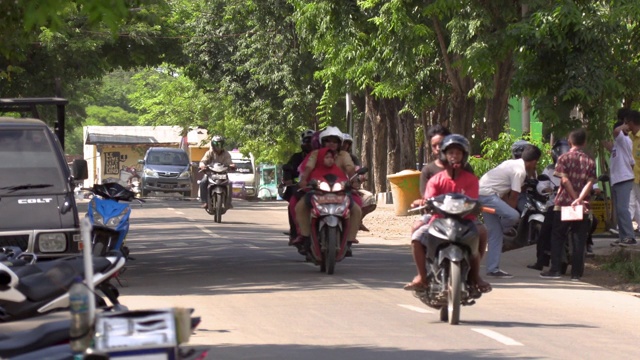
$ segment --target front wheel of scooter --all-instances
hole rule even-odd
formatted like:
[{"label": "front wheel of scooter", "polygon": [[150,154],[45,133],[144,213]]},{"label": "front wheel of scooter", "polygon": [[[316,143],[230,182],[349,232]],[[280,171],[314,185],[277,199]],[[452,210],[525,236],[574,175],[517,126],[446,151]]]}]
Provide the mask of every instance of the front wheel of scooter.
[{"label": "front wheel of scooter", "polygon": [[222,211],[223,200],[221,194],[217,193],[215,195],[215,202],[214,200],[215,208],[215,219],[214,219],[216,223],[221,223]]},{"label": "front wheel of scooter", "polygon": [[449,324],[454,325],[459,324],[461,301],[462,282],[461,275],[461,268],[459,263],[453,261],[449,263],[450,265],[449,283],[448,306],[447,305],[448,312],[448,318]]}]

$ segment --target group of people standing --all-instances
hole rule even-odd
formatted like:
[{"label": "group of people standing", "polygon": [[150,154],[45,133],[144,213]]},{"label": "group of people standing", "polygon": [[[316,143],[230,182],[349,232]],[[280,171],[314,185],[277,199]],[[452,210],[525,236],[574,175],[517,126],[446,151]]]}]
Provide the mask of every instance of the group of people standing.
[{"label": "group of people standing", "polygon": [[[467,139],[457,134],[452,134],[444,127],[436,125],[428,130],[429,145],[435,160],[423,167],[420,182],[422,199],[414,201],[413,206],[420,206],[429,198],[448,192],[463,193],[478,200],[483,207],[493,211],[482,213],[483,223],[474,218],[479,237],[479,258],[474,260],[471,266],[470,282],[482,293],[491,291],[491,287],[479,274],[479,264],[486,251],[486,276],[493,279],[512,278],[511,274],[500,268],[500,260],[505,235],[513,235],[520,218],[518,204],[527,178],[537,178],[536,168],[543,153],[537,146],[527,143],[518,144],[518,154],[495,167],[478,179],[467,161],[470,149]],[[561,140],[554,147],[554,165],[549,170],[551,189],[546,192],[555,192],[552,205],[545,221],[548,230],[545,234],[549,248],[540,253],[547,256],[547,263],[539,260],[533,268],[540,270],[549,265],[549,270],[541,272],[541,278],[560,278],[565,243],[569,241],[573,248],[571,279],[578,280],[583,276],[585,247],[591,223],[587,215],[592,188],[596,181],[595,159],[583,151],[587,137],[586,130],[579,128],[570,133],[567,140]],[[409,291],[428,286],[424,270],[425,238],[432,217],[425,215],[412,229],[412,250],[418,273],[404,288]],[[570,221],[561,215],[564,207],[585,212],[579,217]],[[638,155],[640,155],[640,117],[638,123]],[[640,195],[640,181],[637,188]],[[640,180],[640,168],[637,173]]]}]

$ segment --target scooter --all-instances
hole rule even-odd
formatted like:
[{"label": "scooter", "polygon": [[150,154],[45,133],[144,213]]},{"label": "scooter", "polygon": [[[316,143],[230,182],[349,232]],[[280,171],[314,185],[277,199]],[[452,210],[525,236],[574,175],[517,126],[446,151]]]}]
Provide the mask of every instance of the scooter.
[{"label": "scooter", "polygon": [[520,215],[520,219],[515,237],[510,237],[505,235],[503,245],[503,252],[534,244],[537,242],[545,215],[548,209],[549,193],[542,194],[537,191],[538,182],[543,181],[550,181],[549,176],[542,174],[535,179],[527,179],[523,187],[524,205]]},{"label": "scooter", "polygon": [[94,256],[103,256],[108,252],[114,250],[120,250],[126,258],[129,258],[129,249],[124,244],[129,228],[129,222],[131,211],[130,202],[135,200],[141,203],[146,202],[142,199],[136,198],[135,193],[127,189],[118,183],[107,183],[103,184],[97,184],[90,188],[83,188],[83,190],[88,191],[94,195],[90,201],[87,216],[90,221],[93,228],[91,236],[92,252]]},{"label": "scooter", "polygon": [[205,173],[208,182],[207,186],[208,200],[206,210],[210,215],[214,215],[214,221],[217,223],[221,223],[222,215],[226,213],[227,209],[226,207],[229,188],[228,168],[222,164],[216,163],[212,165],[209,165],[201,171]]},{"label": "scooter", "polygon": [[[82,256],[74,256],[43,262],[37,262],[34,254],[29,254],[33,259],[29,260],[21,259],[20,255],[10,261],[0,261],[0,321],[9,321],[31,317],[56,310],[69,308],[69,298],[68,291],[76,276],[85,276],[84,260]],[[125,257],[118,251],[113,251],[101,256],[93,258],[93,283],[95,288],[100,290],[113,305],[119,305],[117,289],[109,283],[109,279],[117,273],[125,264]],[[97,303],[101,306],[106,306],[106,303],[102,297],[97,297]]]},{"label": "scooter", "polygon": [[473,221],[464,219],[465,215],[491,210],[486,208],[482,208],[477,200],[458,193],[451,193],[437,196],[427,200],[425,206],[411,209],[417,211],[423,208],[431,212],[442,216],[432,221],[427,233],[426,260],[428,287],[414,290],[414,296],[430,307],[440,310],[440,320],[454,325],[459,323],[461,305],[472,305],[482,295],[470,285],[468,280],[471,267],[471,257],[478,255],[479,234]]},{"label": "scooter", "polygon": [[[330,275],[334,273],[336,262],[343,260],[348,250],[347,231],[349,224],[351,198],[350,196],[351,190],[350,180],[345,182],[338,182],[336,176],[328,173],[323,180],[312,179],[309,184],[313,192],[310,199],[311,207],[311,239],[310,244],[306,244],[306,254],[308,260],[320,266],[320,271]],[[357,170],[355,176],[368,172],[367,167]]]}]

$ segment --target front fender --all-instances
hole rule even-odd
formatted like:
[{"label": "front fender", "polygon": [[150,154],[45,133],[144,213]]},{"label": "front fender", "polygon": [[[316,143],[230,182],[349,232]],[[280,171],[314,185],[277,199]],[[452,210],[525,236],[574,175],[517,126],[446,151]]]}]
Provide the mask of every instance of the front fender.
[{"label": "front fender", "polygon": [[438,264],[441,266],[445,259],[455,262],[460,262],[465,259],[465,255],[463,250],[457,246],[448,246],[439,251],[438,256]]},{"label": "front fender", "polygon": [[340,219],[336,216],[326,216],[322,218],[321,218],[319,222],[320,226],[319,227],[320,229],[324,226],[326,225],[331,227],[335,227],[339,225],[340,223]]},{"label": "front fender", "polygon": [[544,222],[545,216],[542,214],[531,214],[528,220],[529,222],[534,221],[536,221],[542,223]]},{"label": "front fender", "polygon": [[226,187],[219,186],[215,186],[211,191],[213,192],[211,193],[221,194],[226,193],[227,190]]}]

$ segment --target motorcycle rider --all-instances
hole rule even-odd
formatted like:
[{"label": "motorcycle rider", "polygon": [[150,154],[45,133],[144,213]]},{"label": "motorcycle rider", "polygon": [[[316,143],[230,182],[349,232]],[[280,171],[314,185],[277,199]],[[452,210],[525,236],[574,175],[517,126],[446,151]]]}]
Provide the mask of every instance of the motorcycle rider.
[{"label": "motorcycle rider", "polygon": [[297,236],[297,231],[294,219],[295,205],[291,200],[299,188],[297,184],[300,175],[298,169],[306,157],[312,150],[311,141],[316,131],[309,129],[302,131],[300,138],[300,143],[301,151],[293,154],[283,168],[283,183],[286,187],[282,197],[285,200],[289,202],[288,211],[289,229],[289,245],[291,246],[293,241]]},{"label": "motorcycle rider", "polygon": [[[427,199],[440,195],[450,193],[462,193],[474,199],[478,199],[479,182],[476,176],[465,169],[470,152],[470,144],[464,136],[457,134],[446,135],[441,144],[439,158],[446,169],[432,176],[428,182],[420,205],[424,205]],[[412,235],[412,253],[418,272],[412,281],[404,286],[404,290],[415,290],[419,288],[427,287],[426,260],[426,237],[429,224],[425,224]],[[469,279],[479,292],[484,293],[491,291],[491,285],[482,279],[479,273],[481,257],[486,247],[486,241],[479,241],[478,255],[472,258]],[[477,221],[476,214],[470,214],[465,219]],[[441,215],[433,214],[430,218],[430,222]],[[476,222],[476,226],[480,224]]]},{"label": "motorcycle rider", "polygon": [[[216,163],[219,163],[231,169],[235,168],[230,153],[224,149],[225,138],[219,135],[214,135],[210,143],[210,148],[204,155],[199,164],[199,169],[204,170],[208,165],[212,165]],[[208,183],[208,178],[206,173],[199,185],[202,208],[206,208],[207,206],[209,195],[207,191]],[[230,181],[227,186],[227,193],[225,207],[227,209],[233,209],[232,200],[232,186]]]},{"label": "motorcycle rider", "polygon": [[[358,191],[358,193],[362,200],[362,220],[367,215],[375,210],[377,207],[376,201],[374,195],[370,192],[361,188],[362,183],[365,179],[365,175],[359,175],[354,181],[353,185]],[[361,167],[361,163],[358,157],[352,153],[353,139],[350,134],[344,133],[343,136],[342,150],[349,153],[356,168],[357,169]],[[362,221],[359,230],[368,232],[369,230]]]}]

